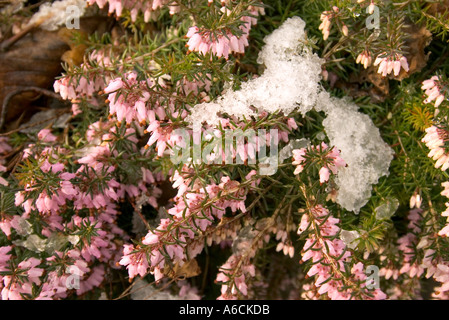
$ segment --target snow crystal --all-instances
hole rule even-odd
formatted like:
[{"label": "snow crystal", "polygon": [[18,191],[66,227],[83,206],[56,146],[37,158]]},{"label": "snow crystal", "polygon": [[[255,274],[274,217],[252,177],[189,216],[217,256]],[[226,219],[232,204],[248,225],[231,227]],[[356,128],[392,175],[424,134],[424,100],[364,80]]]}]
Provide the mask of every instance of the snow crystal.
[{"label": "snow crystal", "polygon": [[219,117],[217,113],[232,115],[241,119],[256,115],[251,106],[255,107],[260,111],[274,112],[280,110],[286,115],[296,109],[304,115],[313,108],[318,111],[322,111],[328,116],[323,122],[325,131],[332,145],[339,149],[342,157],[349,166],[339,171],[336,182],[338,188],[337,203],[347,210],[358,213],[361,207],[365,205],[371,196],[372,185],[376,183],[381,176],[387,175],[393,152],[382,139],[378,130],[368,116],[358,111],[358,106],[346,99],[332,98],[320,85],[322,60],[306,46],[305,22],[297,16],[289,19],[269,36],[265,37],[265,44],[259,55],[258,62],[266,67],[264,73],[259,77],[243,83],[239,91],[228,90],[213,102],[196,105],[188,119],[195,129],[206,123],[210,125],[218,124]]},{"label": "snow crystal", "polygon": [[310,142],[308,139],[302,138],[303,139],[290,140],[288,144],[283,148],[279,154],[279,163],[282,164],[286,159],[291,158],[292,154],[292,151],[296,149],[308,148],[310,146]]},{"label": "snow crystal", "polygon": [[375,208],[376,218],[378,220],[388,219],[392,217],[397,210],[399,206],[399,201],[395,198],[389,198],[379,206]]},{"label": "snow crystal", "polygon": [[48,253],[53,253],[58,250],[65,246],[67,242],[67,238],[63,235],[59,234],[54,234],[49,237],[51,238],[43,239],[35,234],[31,234],[24,240],[17,240],[12,242],[17,246],[20,246],[37,253],[47,252]]},{"label": "snow crystal", "polygon": [[344,242],[347,247],[351,249],[355,249],[358,246],[359,242],[360,235],[356,230],[350,231],[345,230],[341,230],[340,235],[340,239]]},{"label": "snow crystal", "polygon": [[81,17],[84,13],[88,3],[84,0],[63,0],[61,1],[56,1],[52,3],[45,3],[41,5],[38,12],[33,15],[28,24],[29,25],[35,24],[39,24],[42,29],[50,31],[54,31],[58,29],[62,24],[70,23],[72,19]]},{"label": "snow crystal", "polygon": [[32,251],[39,253],[44,252],[47,244],[47,240],[43,239],[42,239],[38,236],[34,234],[33,234],[29,236],[24,240],[17,240],[12,242],[17,246],[20,246]]}]

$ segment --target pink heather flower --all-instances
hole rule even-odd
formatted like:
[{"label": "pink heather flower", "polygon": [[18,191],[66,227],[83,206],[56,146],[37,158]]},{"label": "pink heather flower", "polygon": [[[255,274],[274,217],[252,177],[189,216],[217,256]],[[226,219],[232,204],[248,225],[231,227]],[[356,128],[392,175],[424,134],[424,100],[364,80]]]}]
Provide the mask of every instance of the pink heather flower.
[{"label": "pink heather flower", "polygon": [[[176,189],[178,189],[177,197],[181,196],[186,192],[189,187],[191,180],[191,179],[186,177],[194,174],[194,169],[186,164],[184,164],[182,169],[180,173],[177,169],[174,174],[169,180],[173,181],[172,187]],[[196,186],[193,186],[192,190],[196,190],[197,185],[199,187],[198,183]]]},{"label": "pink heather flower", "polygon": [[445,227],[438,232],[438,235],[444,237],[449,237],[449,225],[448,223]]},{"label": "pink heather flower", "polygon": [[293,155],[293,160],[292,164],[297,166],[295,170],[294,173],[296,175],[303,171],[304,167],[303,163],[304,163],[306,159],[305,160],[304,156],[306,153],[306,149],[304,148],[300,149],[296,149],[292,151]]},{"label": "pink heather flower", "polygon": [[397,53],[388,55],[384,52],[377,57],[374,63],[374,67],[379,65],[378,69],[378,73],[382,74],[383,77],[385,77],[393,71],[395,76],[398,76],[400,71],[401,67],[407,72],[409,71],[408,63],[406,57],[402,55]]},{"label": "pink heather flower", "polygon": [[68,77],[64,77],[55,81],[54,86],[54,88],[55,92],[60,94],[62,98],[66,100],[67,99],[71,100],[77,98],[77,95],[74,88],[71,84],[69,84],[70,79]]},{"label": "pink heather flower", "polygon": [[345,25],[343,25],[342,28],[342,32],[344,36],[348,37],[349,33],[348,27]]},{"label": "pink heather flower", "polygon": [[[9,184],[7,180],[0,176],[0,184],[5,185],[3,186],[8,186]],[[6,172],[7,170],[7,168],[0,164],[0,172]]]},{"label": "pink heather flower", "polygon": [[442,171],[446,171],[449,166],[449,156],[446,152],[444,148],[444,144],[447,137],[447,133],[444,129],[440,129],[435,126],[431,126],[425,130],[426,134],[422,140],[430,150],[428,157],[436,161],[435,168],[441,168]]},{"label": "pink heather flower", "polygon": [[220,267],[216,278],[216,282],[222,282],[221,291],[221,295],[217,300],[225,300],[236,299],[239,291],[243,296],[247,296],[248,292],[247,288],[246,279],[249,277],[255,277],[255,266],[251,264],[247,261],[241,265],[241,274],[238,276],[234,276],[233,281],[230,281],[232,276],[233,271],[237,266],[242,256],[237,255],[233,254],[228,259],[225,264]]},{"label": "pink heather flower", "polygon": [[165,126],[161,126],[159,121],[156,120],[151,123],[145,131],[151,133],[150,139],[147,143],[147,146],[151,146],[152,144],[156,143],[156,148],[158,156],[161,157],[167,147],[167,143],[171,141],[171,134],[173,130],[173,126],[169,124]]},{"label": "pink heather flower", "polygon": [[369,14],[373,14],[374,13],[375,5],[373,0],[372,0],[369,6]]},{"label": "pink heather flower", "polygon": [[99,287],[102,282],[103,282],[105,273],[104,267],[103,265],[99,265],[99,266],[94,267],[92,272],[91,274],[86,280],[80,281],[80,287],[77,291],[77,295],[81,295],[91,290],[95,287]]},{"label": "pink heather flower", "polygon": [[411,209],[415,208],[415,207],[419,209],[421,207],[422,199],[420,195],[420,194],[415,193],[410,199],[410,207]]},{"label": "pink heather flower", "polygon": [[57,140],[57,137],[52,134],[50,130],[51,129],[43,129],[39,131],[38,135],[38,139],[44,142],[53,142]]},{"label": "pink heather flower", "polygon": [[121,78],[117,78],[113,80],[108,84],[108,85],[103,91],[108,94],[113,92],[117,91],[117,90],[122,88],[124,84]]},{"label": "pink heather flower", "polygon": [[291,130],[296,130],[298,127],[294,118],[288,118],[287,123],[288,128]]},{"label": "pink heather flower", "polygon": [[322,21],[319,27],[319,30],[321,30],[323,34],[323,40],[327,40],[329,36],[330,32],[331,24],[331,20],[334,14],[332,11],[325,11],[321,14],[320,19]]},{"label": "pink heather flower", "polygon": [[330,170],[326,167],[322,167],[319,172],[320,178],[320,182],[321,184],[327,182],[329,180],[330,174]]},{"label": "pink heather flower", "polygon": [[[438,235],[444,237],[449,237],[449,202],[448,202],[444,205],[446,205],[446,209],[441,215],[445,217],[447,217],[447,223],[445,227],[441,230],[439,231]],[[441,195],[446,196],[444,197],[449,198],[449,181],[445,181],[447,182],[443,182],[442,185],[444,188],[444,189],[441,193]]]},{"label": "pink heather flower", "polygon": [[243,33],[239,38],[228,31],[226,35],[217,35],[217,38],[211,37],[210,31],[203,30],[199,30],[196,26],[190,28],[186,36],[188,38],[190,38],[186,45],[189,49],[189,51],[194,51],[199,52],[204,55],[210,52],[218,57],[223,57],[228,60],[229,54],[236,53],[244,53],[244,47],[248,45],[247,34]]},{"label": "pink heather flower", "polygon": [[445,96],[443,91],[442,90],[441,80],[438,76],[434,76],[429,79],[422,82],[422,90],[425,90],[425,95],[426,93],[427,97],[424,101],[424,103],[429,103],[433,101],[435,101],[435,108],[438,108],[441,103],[445,100]]},{"label": "pink heather flower", "polygon": [[9,260],[11,256],[11,254],[7,254],[11,251],[12,247],[10,246],[4,246],[0,247],[0,271],[4,271],[6,270],[5,268],[6,264]]},{"label": "pink heather flower", "polygon": [[368,50],[361,51],[363,52],[359,54],[356,60],[356,63],[359,63],[363,65],[365,69],[370,66],[372,62],[372,58],[371,54]]},{"label": "pink heather flower", "polygon": [[81,113],[82,113],[82,111],[78,104],[74,103],[73,105],[72,103],[72,107],[71,109],[73,116],[75,116]]},{"label": "pink heather flower", "polygon": [[155,11],[165,6],[168,6],[170,15],[172,15],[180,11],[180,7],[176,5],[171,5],[172,0],[139,1],[131,0],[87,0],[89,5],[97,4],[100,8],[104,8],[107,3],[110,10],[108,10],[109,14],[114,14],[119,18],[122,14],[124,9],[128,9],[130,12],[132,21],[135,22],[139,11],[144,12],[144,21],[148,23],[152,17],[153,19],[154,11]]},{"label": "pink heather flower", "polygon": [[[368,7],[368,11],[370,15],[374,13],[375,7],[375,5],[374,0],[370,0],[370,3]],[[364,2],[367,0],[357,0],[357,4],[358,2],[359,4]]]},{"label": "pink heather flower", "polygon": [[127,267],[130,279],[134,278],[136,275],[140,275],[141,277],[145,276],[147,272],[149,267],[148,262],[146,258],[146,253],[142,251],[133,253],[136,249],[133,245],[126,245],[125,243],[123,251],[124,255],[120,260],[119,264]]},{"label": "pink heather flower", "polygon": [[11,234],[11,223],[9,218],[7,216],[0,221],[0,229],[8,238]]},{"label": "pink heather flower", "polygon": [[150,231],[145,237],[142,241],[143,244],[148,245],[155,244],[159,242],[159,236]]},{"label": "pink heather flower", "polygon": [[[189,49],[191,51],[199,52],[204,55],[210,52],[218,57],[223,57],[228,60],[229,54],[236,53],[244,54],[244,48],[249,45],[248,40],[249,33],[251,26],[257,24],[257,19],[254,17],[245,16],[240,19],[244,22],[240,27],[242,34],[238,37],[232,34],[230,31],[226,30],[222,33],[216,33],[215,35],[210,31],[205,29],[201,29],[196,26],[190,27],[186,35],[189,40],[186,45]],[[253,16],[264,14],[263,8],[251,6],[248,8]],[[222,9],[223,16],[229,14],[229,10],[224,7]]]}]

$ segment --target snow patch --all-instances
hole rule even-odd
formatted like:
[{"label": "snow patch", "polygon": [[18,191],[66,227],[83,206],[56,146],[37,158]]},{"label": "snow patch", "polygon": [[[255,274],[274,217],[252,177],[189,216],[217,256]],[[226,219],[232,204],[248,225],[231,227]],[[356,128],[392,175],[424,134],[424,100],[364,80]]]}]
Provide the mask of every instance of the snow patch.
[{"label": "snow patch", "polygon": [[323,123],[327,135],[331,144],[340,150],[342,158],[349,165],[338,172],[336,183],[338,188],[337,203],[346,209],[357,213],[369,200],[373,183],[377,183],[380,177],[388,174],[389,165],[393,157],[393,152],[382,139],[378,129],[372,122],[368,115],[359,112],[357,105],[347,99],[332,98],[319,84],[323,61],[306,45],[305,22],[297,16],[287,20],[276,31],[264,38],[265,44],[259,55],[258,62],[266,67],[264,73],[259,77],[243,83],[239,91],[228,90],[214,101],[196,105],[188,119],[194,128],[198,128],[204,123],[211,125],[218,125],[219,113],[236,116],[241,119],[256,115],[251,107],[255,107],[260,111],[274,112],[281,111],[287,115],[296,109],[304,115],[313,108],[318,111],[323,111],[327,116]]},{"label": "snow patch", "polygon": [[38,24],[42,29],[50,31],[54,31],[58,29],[61,25],[71,21],[75,17],[80,18],[84,13],[88,3],[84,0],[63,0],[61,1],[56,1],[52,3],[44,3],[39,7],[39,11],[35,13],[29,21],[28,25]]}]

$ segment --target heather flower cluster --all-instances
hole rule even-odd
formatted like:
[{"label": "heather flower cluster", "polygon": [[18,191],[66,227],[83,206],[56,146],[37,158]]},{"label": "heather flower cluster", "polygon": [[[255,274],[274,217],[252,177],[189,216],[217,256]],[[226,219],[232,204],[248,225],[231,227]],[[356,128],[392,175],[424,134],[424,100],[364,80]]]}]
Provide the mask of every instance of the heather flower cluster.
[{"label": "heather flower cluster", "polygon": [[356,63],[359,63],[363,65],[366,70],[372,63],[372,58],[371,54],[368,50],[364,50],[357,56]]},{"label": "heather flower cluster", "polygon": [[435,100],[435,105],[434,103],[435,108],[438,108],[445,99],[445,95],[443,90],[442,89],[442,82],[438,76],[434,76],[429,79],[424,81],[423,81],[421,89],[424,90],[427,97],[424,101],[424,103],[430,103]]},{"label": "heather flower cluster", "polygon": [[397,53],[388,55],[385,52],[379,55],[378,55],[373,65],[378,67],[377,72],[384,77],[393,72],[394,76],[398,76],[402,68],[405,72],[409,72],[409,66],[406,57],[402,55]]},{"label": "heather flower cluster", "polygon": [[[228,60],[230,54],[243,54],[245,51],[245,47],[249,46],[248,39],[251,27],[257,23],[256,16],[265,14],[263,7],[251,6],[248,9],[250,15],[241,17],[241,24],[239,28],[241,35],[235,35],[229,30],[210,30],[196,26],[190,27],[185,37],[189,39],[186,45],[190,51],[198,52],[204,55],[210,53],[218,57],[223,57]],[[233,12],[224,5],[221,10],[224,17],[233,15]]]},{"label": "heather flower cluster", "polygon": [[[187,258],[192,259],[203,250],[204,244],[196,243],[187,247],[188,239],[194,239],[196,232],[200,231],[205,232],[216,219],[220,220],[228,207],[233,212],[240,211],[245,212],[245,201],[247,189],[238,182],[230,180],[229,177],[222,177],[220,185],[211,184],[204,187],[198,186],[187,193],[176,197],[174,207],[167,211],[171,218],[162,219],[158,227],[147,234],[139,246],[125,245],[125,256],[121,259],[120,264],[127,267],[131,279],[138,274],[143,277],[149,272],[154,275],[156,281],[160,280],[167,271],[168,265],[167,258],[181,266],[186,262]],[[175,242],[174,244],[164,245],[163,249],[169,255],[165,257],[161,252],[163,242]],[[183,234],[178,243],[176,234],[181,231]],[[254,173],[250,173],[247,177],[249,181]],[[196,229],[191,229],[193,224]],[[149,262],[146,257],[150,257]]]},{"label": "heather flower cluster", "polygon": [[[48,147],[44,147],[39,153],[40,146],[30,144],[24,160],[36,164],[32,177],[26,170],[19,175],[27,181],[23,189],[15,194],[15,206],[23,208],[23,214],[3,216],[0,226],[6,236],[19,238],[13,243],[18,248],[13,252],[21,252],[25,249],[30,250],[40,257],[21,262],[16,266],[11,262],[3,267],[4,271],[2,294],[4,298],[29,298],[34,296],[31,290],[33,284],[43,285],[35,299],[46,299],[65,298],[72,288],[80,295],[93,289],[103,283],[105,272],[105,265],[118,260],[121,254],[121,247],[116,243],[128,238],[116,224],[117,212],[117,201],[133,189],[121,184],[108,176],[116,169],[102,162],[103,157],[112,153],[107,143],[102,145],[89,147],[89,155],[79,157],[77,161],[80,165],[76,172],[69,172],[62,158],[69,152],[61,147],[56,154]],[[111,141],[111,135],[98,132],[99,123],[94,123],[88,133],[88,141],[93,143],[95,138],[101,143],[103,139]],[[47,128],[39,132],[38,136],[44,144],[56,142],[56,138]],[[61,216],[69,207],[77,212],[68,219]],[[68,279],[75,274],[77,278],[77,287],[70,287]],[[10,276],[25,271],[34,275],[29,278]],[[101,189],[90,184],[96,179],[103,180],[103,185]],[[37,218],[43,224],[34,232],[32,227]],[[83,217],[85,211],[96,212],[93,216]],[[43,268],[49,272],[37,272]],[[31,160],[32,155],[37,157]]]},{"label": "heather flower cluster", "polygon": [[321,145],[312,147],[308,150],[304,148],[298,149],[292,151],[293,155],[293,160],[292,164],[297,166],[294,172],[295,175],[301,173],[304,169],[307,162],[309,158],[313,158],[317,157],[322,164],[321,168],[319,170],[319,179],[321,184],[328,182],[331,174],[337,174],[339,168],[342,168],[346,166],[345,162],[340,156],[340,152],[335,148],[329,148],[323,141]]},{"label": "heather flower cluster", "polygon": [[[306,275],[310,277],[315,277],[314,285],[317,289],[317,295],[327,294],[330,299],[337,300],[344,300],[356,298],[355,294],[361,294],[363,299],[385,299],[386,295],[380,290],[376,289],[371,292],[364,292],[366,284],[366,276],[363,270],[363,263],[354,264],[351,269],[351,278],[346,275],[345,263],[349,263],[351,254],[346,248],[345,244],[341,240],[336,238],[339,233],[340,229],[337,225],[341,220],[332,217],[328,210],[320,205],[310,208],[310,212],[303,215],[298,230],[299,235],[310,228],[311,231],[303,248],[301,262],[311,261],[312,265]],[[354,288],[345,291],[346,286]],[[354,287],[362,292],[357,293]]]},{"label": "heather flower cluster", "polygon": [[[325,11],[321,14],[320,19],[322,21],[319,27],[319,30],[321,30],[323,34],[323,40],[327,40],[329,36],[331,27],[332,19],[335,15],[335,14],[339,12],[339,8],[335,6],[334,6],[331,11]],[[347,26],[345,30],[346,32],[346,36],[347,34]]]},{"label": "heather flower cluster", "polygon": [[170,0],[150,0],[144,1],[128,0],[124,1],[118,0],[89,0],[86,2],[90,5],[96,4],[101,9],[108,5],[108,14],[114,14],[118,17],[122,16],[123,10],[125,9],[129,10],[132,21],[136,21],[137,16],[140,10],[144,15],[144,21],[149,22],[152,18],[154,19],[157,15],[158,10],[164,7],[168,7],[170,14],[174,14],[179,12],[180,8],[174,1]]},{"label": "heather flower cluster", "polygon": [[436,126],[431,126],[425,130],[426,134],[422,140],[430,150],[427,156],[435,161],[435,168],[439,168],[443,171],[446,171],[449,166],[449,157],[444,147],[447,134],[446,130],[440,129]]}]

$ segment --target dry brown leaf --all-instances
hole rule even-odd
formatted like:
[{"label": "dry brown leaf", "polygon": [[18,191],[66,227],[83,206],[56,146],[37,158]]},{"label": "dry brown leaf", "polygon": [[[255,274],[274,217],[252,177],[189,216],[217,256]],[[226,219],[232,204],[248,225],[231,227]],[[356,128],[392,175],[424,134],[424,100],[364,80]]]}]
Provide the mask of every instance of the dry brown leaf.
[{"label": "dry brown leaf", "polygon": [[[52,86],[55,77],[60,74],[62,70],[61,61],[62,54],[69,49],[68,45],[58,37],[56,33],[40,30],[35,30],[17,42],[5,52],[0,52],[0,100],[2,103],[7,94],[27,86],[32,87],[47,88]],[[9,102],[8,112],[6,116],[6,122],[11,121],[22,113],[38,95],[36,92],[24,92],[13,97]]]},{"label": "dry brown leaf", "polygon": [[164,274],[173,279],[182,278],[187,278],[194,277],[200,274],[201,273],[201,269],[198,264],[196,260],[197,259],[192,259],[182,264],[184,265],[180,266],[178,261],[173,268],[167,267],[167,264],[164,269]]},{"label": "dry brown leaf", "polygon": [[[374,104],[375,103],[383,102],[389,93],[389,86],[388,79],[384,78],[379,74],[377,72],[377,68],[372,66],[367,69],[363,69],[358,73],[355,72],[350,75],[349,81],[345,81],[338,79],[335,83],[335,87],[345,92],[345,94],[354,98],[357,98],[369,96]],[[369,82],[373,84],[373,87],[368,89],[362,89],[362,83]]]},{"label": "dry brown leaf", "polygon": [[419,72],[426,66],[429,55],[425,53],[425,49],[429,44],[431,40],[432,36],[431,32],[427,30],[425,26],[420,26],[412,24],[403,32],[410,35],[405,44],[408,48],[408,53],[406,56],[409,66],[409,70],[407,73],[403,68],[398,76],[394,76],[391,78],[400,81],[408,77],[414,73]]},{"label": "dry brown leaf", "polygon": [[[55,78],[60,75],[63,69],[61,63],[63,55],[67,63],[79,65],[82,61],[85,48],[84,46],[74,46],[70,47],[69,33],[61,31],[50,32],[39,29],[34,29],[25,36],[16,42],[4,52],[0,52],[0,109],[5,98],[9,93],[17,91],[25,87],[34,87],[46,89],[52,89]],[[10,123],[32,107],[32,101],[38,97],[39,93],[27,91],[16,95],[8,102],[8,108],[6,116],[6,123]],[[99,17],[90,17],[81,20],[81,31],[88,35],[96,30],[100,34],[106,31],[108,22],[105,18]]]},{"label": "dry brown leaf", "polygon": [[[425,53],[425,49],[431,41],[431,34],[423,25],[422,27],[411,24],[406,29],[406,34],[410,35],[405,44],[408,48],[408,53],[406,56],[409,66],[409,70],[407,73],[403,68],[397,77],[391,74],[387,77],[384,77],[377,72],[378,68],[372,65],[366,69],[364,69],[359,73],[354,73],[350,75],[349,83],[343,82],[337,82],[336,87],[337,87],[343,90],[349,95],[356,98],[357,97],[369,95],[373,103],[383,102],[389,94],[389,84],[388,80],[392,79],[400,81],[408,77],[412,74],[420,71],[426,66],[428,58],[428,54]],[[373,87],[367,90],[360,89],[359,85],[364,83],[369,82],[373,84]]]}]

